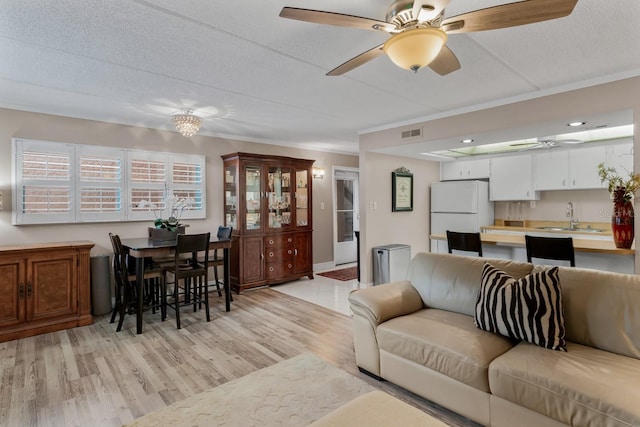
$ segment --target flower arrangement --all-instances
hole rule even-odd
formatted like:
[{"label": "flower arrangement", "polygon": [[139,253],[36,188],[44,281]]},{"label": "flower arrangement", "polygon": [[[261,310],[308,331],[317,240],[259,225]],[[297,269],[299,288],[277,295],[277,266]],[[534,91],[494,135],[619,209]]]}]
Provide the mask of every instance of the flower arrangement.
[{"label": "flower arrangement", "polygon": [[169,214],[168,218],[162,218],[161,213],[163,212],[156,204],[146,200],[141,200],[138,204],[138,208],[147,208],[154,213],[155,218],[154,223],[154,227],[158,229],[167,229],[170,231],[174,231],[183,225],[180,220],[184,210],[195,205],[195,200],[189,197],[185,198],[179,198],[174,195],[171,195],[164,200],[164,204],[168,209]]},{"label": "flower arrangement", "polygon": [[617,171],[612,166],[606,167],[603,161],[598,166],[598,174],[602,183],[607,182],[608,189],[612,197],[621,197],[626,202],[630,201],[636,192],[640,187],[640,174],[636,174],[632,172],[629,173],[629,177],[626,179],[619,175]]}]

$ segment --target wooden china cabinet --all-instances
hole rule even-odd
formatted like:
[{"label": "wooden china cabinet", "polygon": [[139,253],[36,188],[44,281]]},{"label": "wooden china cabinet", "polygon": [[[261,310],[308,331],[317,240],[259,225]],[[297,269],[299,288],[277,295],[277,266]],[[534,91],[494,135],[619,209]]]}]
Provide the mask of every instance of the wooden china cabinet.
[{"label": "wooden china cabinet", "polygon": [[233,226],[230,272],[231,288],[240,293],[247,289],[294,280],[304,276],[313,279],[312,234],[312,189],[311,170],[314,161],[280,156],[269,156],[245,153],[234,153],[222,156],[224,163],[224,176],[225,226]]}]

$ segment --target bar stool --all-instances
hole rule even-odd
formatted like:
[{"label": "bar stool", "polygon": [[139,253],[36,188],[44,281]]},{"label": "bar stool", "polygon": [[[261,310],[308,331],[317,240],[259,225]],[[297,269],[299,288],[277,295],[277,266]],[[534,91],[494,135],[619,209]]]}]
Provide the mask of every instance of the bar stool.
[{"label": "bar stool", "polygon": [[480,233],[462,232],[455,232],[447,230],[447,234],[448,252],[453,254],[452,250],[457,250],[469,252],[477,252],[479,257],[483,257],[482,248]]},{"label": "bar stool", "polygon": [[[224,283],[219,279],[218,266],[224,266],[225,260],[223,256],[218,253],[218,249],[214,249],[213,254],[209,254],[208,263],[207,262],[208,267],[213,268],[214,275],[214,279],[217,290],[219,296],[222,296],[220,285]],[[233,227],[229,226],[218,226],[217,237],[219,239],[230,239],[233,231]],[[198,262],[204,263],[204,259],[202,257],[198,259]],[[231,301],[233,301],[233,297],[231,295]]]},{"label": "bar stool", "polygon": [[[121,331],[125,314],[131,314],[135,313],[137,296],[136,275],[129,272],[127,264],[127,254],[124,250],[119,236],[109,232],[110,239],[114,253],[113,260],[113,269],[115,285],[115,304],[111,316],[110,323],[114,323],[116,315],[120,314],[116,332]],[[160,292],[162,272],[159,268],[153,268],[145,269],[143,278],[145,283],[144,296],[146,304],[145,307],[152,307],[153,314],[157,308],[162,309]]]},{"label": "bar stool", "polygon": [[[180,312],[180,307],[192,304],[194,313],[198,307],[204,304],[206,312],[206,320],[210,322],[210,314],[208,292],[208,265],[210,233],[201,234],[178,234],[174,259],[174,264],[163,268],[162,289],[162,305],[163,309],[162,320],[166,319],[166,307],[174,308],[176,315],[176,328],[181,329]],[[167,274],[172,274],[174,278],[174,287],[171,300],[167,300]],[[203,262],[198,262],[198,255],[202,256]]]},{"label": "bar stool", "polygon": [[575,267],[575,255],[572,238],[570,237],[563,238],[553,237],[541,237],[525,235],[525,239],[527,255],[527,260],[530,264],[533,258],[550,259],[555,260],[566,261],[570,262],[570,266]]}]

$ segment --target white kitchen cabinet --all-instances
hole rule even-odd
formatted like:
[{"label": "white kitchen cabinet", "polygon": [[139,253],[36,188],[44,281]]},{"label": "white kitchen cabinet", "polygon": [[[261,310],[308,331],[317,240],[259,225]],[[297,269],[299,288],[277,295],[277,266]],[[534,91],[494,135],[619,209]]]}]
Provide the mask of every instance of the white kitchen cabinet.
[{"label": "white kitchen cabinet", "polygon": [[543,149],[533,155],[534,167],[534,188],[537,190],[551,190],[566,189],[569,184],[569,150]]},{"label": "white kitchen cabinet", "polygon": [[619,174],[624,178],[628,177],[629,173],[633,172],[633,141],[628,141],[630,142],[619,143],[608,145],[606,151],[606,158],[605,162],[606,166],[614,167]]},{"label": "white kitchen cabinet", "polygon": [[598,164],[604,160],[606,155],[606,146],[596,146],[594,147],[582,147],[569,150],[569,165],[570,177],[569,188],[574,189],[592,189],[603,188],[606,186],[600,180],[597,169]]},{"label": "white kitchen cabinet", "polygon": [[496,201],[539,200],[539,194],[534,190],[533,169],[533,159],[531,155],[527,154],[523,155],[509,156],[491,158],[490,163],[490,201]]},{"label": "white kitchen cabinet", "polygon": [[[590,147],[576,147],[568,149],[547,149],[534,154],[534,186],[536,190],[596,189],[605,187],[600,181],[597,171],[598,164],[606,159],[607,152],[611,151],[611,156],[615,157],[619,150],[614,153],[613,147],[603,146],[594,146]],[[617,163],[614,167],[618,168]]]},{"label": "white kitchen cabinet", "polygon": [[449,162],[440,162],[440,177],[442,181],[453,180],[482,179],[490,178],[490,159],[486,158],[487,159],[461,160],[457,160]]}]

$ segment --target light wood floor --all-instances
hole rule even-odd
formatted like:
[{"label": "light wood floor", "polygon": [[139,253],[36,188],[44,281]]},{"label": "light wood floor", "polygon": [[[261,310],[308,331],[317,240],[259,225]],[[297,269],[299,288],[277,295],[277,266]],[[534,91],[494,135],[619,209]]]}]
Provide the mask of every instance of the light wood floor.
[{"label": "light wood floor", "polygon": [[161,323],[159,314],[145,313],[144,334],[135,335],[135,316],[126,317],[122,332],[115,333],[115,324],[109,324],[109,315],[96,318],[93,325],[8,342],[0,343],[0,426],[119,426],[147,413],[304,352],[311,352],[371,384],[439,417],[452,426],[474,426],[470,422],[386,382],[380,382],[358,372],[353,351],[350,318],[319,306],[267,289],[262,289],[235,296],[231,313],[223,312],[223,301],[212,293],[212,322],[204,322],[204,312],[181,311],[182,329],[177,331],[173,316]]}]

